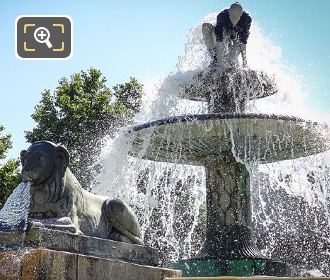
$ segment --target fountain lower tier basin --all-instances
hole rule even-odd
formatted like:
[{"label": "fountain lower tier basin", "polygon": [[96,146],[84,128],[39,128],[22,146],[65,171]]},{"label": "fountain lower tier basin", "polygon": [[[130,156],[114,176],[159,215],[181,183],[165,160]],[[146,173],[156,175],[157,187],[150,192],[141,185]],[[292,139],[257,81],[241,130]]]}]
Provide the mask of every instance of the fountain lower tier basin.
[{"label": "fountain lower tier basin", "polygon": [[330,149],[329,136],[329,127],[325,124],[300,119],[295,117],[261,114],[206,114],[202,115],[190,115],[171,117],[135,126],[128,131],[130,146],[129,155],[155,161],[197,165],[203,165],[211,157],[217,157],[225,152],[230,151],[244,162],[268,163],[310,156]]}]

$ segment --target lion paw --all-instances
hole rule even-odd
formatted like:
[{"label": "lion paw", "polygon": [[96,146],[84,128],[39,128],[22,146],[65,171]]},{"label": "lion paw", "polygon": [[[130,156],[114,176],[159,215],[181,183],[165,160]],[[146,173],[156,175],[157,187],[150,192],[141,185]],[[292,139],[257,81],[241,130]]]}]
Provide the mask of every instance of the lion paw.
[{"label": "lion paw", "polygon": [[31,219],[29,220],[30,228],[44,228],[51,229],[68,232],[76,234],[82,234],[82,232],[74,225],[69,217],[63,217],[61,218],[38,219]]}]

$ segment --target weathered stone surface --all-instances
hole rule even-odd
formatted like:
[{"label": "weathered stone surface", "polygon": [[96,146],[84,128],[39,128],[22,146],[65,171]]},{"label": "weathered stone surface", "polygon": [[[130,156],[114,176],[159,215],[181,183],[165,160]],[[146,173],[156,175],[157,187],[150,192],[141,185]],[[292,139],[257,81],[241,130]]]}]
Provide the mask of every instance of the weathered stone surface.
[{"label": "weathered stone surface", "polygon": [[6,232],[0,232],[0,246],[17,246],[22,245],[28,248],[45,248],[55,250],[94,256],[99,257],[123,260],[129,262],[155,266],[158,265],[159,259],[158,251],[150,247],[143,246],[92,237],[67,233],[60,231],[41,228],[32,228],[24,235],[19,235],[18,233]]},{"label": "weathered stone surface", "polygon": [[13,253],[7,252],[3,252],[1,253],[0,254],[0,280],[15,280],[20,278],[21,274],[21,254],[19,253],[11,252]]},{"label": "weathered stone surface", "polygon": [[140,265],[119,261],[88,256],[73,253],[63,252],[45,249],[30,249],[32,250],[24,251],[0,252],[0,280],[81,280],[90,280],[88,279],[99,280],[107,279],[116,280],[162,280],[166,277],[181,277],[181,272],[179,271]]},{"label": "weathered stone surface", "polygon": [[[231,276],[225,277],[227,276],[223,276],[221,277],[193,277],[185,278],[187,277],[173,278],[165,278],[165,280],[212,280],[259,280],[267,280],[271,279],[282,280],[306,280],[306,277],[271,277],[267,276],[263,277],[262,276],[254,277],[235,277]],[[308,278],[308,280],[329,280],[330,278],[326,277],[310,277],[312,278]]]},{"label": "weathered stone surface", "polygon": [[[236,258],[240,259],[249,258],[257,258],[261,259],[265,258],[255,246],[251,231],[251,213],[249,181],[249,174],[243,164],[236,162],[235,158],[231,152],[224,152],[219,157],[210,157],[205,161],[206,175],[206,184],[207,194],[206,198],[207,206],[207,227],[206,238],[202,247],[196,257],[199,259],[229,259]],[[231,188],[226,187],[229,182],[234,184]]]},{"label": "weathered stone surface", "polygon": [[139,280],[160,280],[166,277],[176,277],[181,276],[181,272],[174,270],[131,264],[119,261],[111,261],[103,259],[98,258],[94,258],[82,256],[78,256],[78,263],[79,279],[87,280],[102,279]]}]

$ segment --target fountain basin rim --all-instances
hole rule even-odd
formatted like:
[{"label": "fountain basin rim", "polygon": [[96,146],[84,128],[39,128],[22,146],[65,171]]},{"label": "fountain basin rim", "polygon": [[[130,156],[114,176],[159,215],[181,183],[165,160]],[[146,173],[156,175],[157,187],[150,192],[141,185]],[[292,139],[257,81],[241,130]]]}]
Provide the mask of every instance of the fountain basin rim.
[{"label": "fountain basin rim", "polygon": [[[293,116],[278,115],[274,114],[256,113],[226,113],[224,114],[215,113],[211,114],[198,114],[184,115],[168,117],[153,121],[148,122],[128,128],[127,133],[131,133],[147,128],[169,124],[178,123],[182,123],[199,120],[208,120],[223,119],[221,120],[228,119],[238,119],[242,118],[249,119],[276,119],[282,121],[290,121],[306,123],[315,124],[319,124],[317,121],[305,120],[301,118]],[[325,128],[329,126],[324,123]]]},{"label": "fountain basin rim", "polygon": [[[232,151],[245,162],[256,162],[260,164],[304,157],[330,150],[330,133],[328,124],[309,121],[296,117],[271,114],[241,113],[228,113],[224,114],[202,114],[175,116],[149,122],[129,128],[126,132],[126,137],[132,142],[128,152],[130,156],[156,161],[193,165],[203,165],[211,157],[218,157],[222,152]],[[235,130],[229,129],[232,124],[236,126]],[[233,138],[236,143],[232,145]],[[145,147],[143,143],[149,143]],[[227,123],[228,127],[222,125]]]}]

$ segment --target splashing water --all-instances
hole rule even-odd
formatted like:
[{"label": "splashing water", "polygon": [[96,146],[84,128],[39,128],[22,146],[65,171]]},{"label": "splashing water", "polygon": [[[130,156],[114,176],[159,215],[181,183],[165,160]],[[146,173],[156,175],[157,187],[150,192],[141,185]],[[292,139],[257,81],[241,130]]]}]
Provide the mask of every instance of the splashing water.
[{"label": "splashing water", "polygon": [[[179,164],[179,159],[174,159],[169,163],[152,162],[145,159],[145,153],[151,141],[152,128],[148,133],[142,143],[143,147],[135,158],[128,155],[134,139],[128,135],[127,129],[122,129],[114,140],[110,140],[102,153],[100,162],[104,168],[94,183],[92,189],[96,192],[126,199],[133,207],[138,215],[143,231],[146,244],[154,246],[161,251],[163,263],[193,256],[199,249],[204,238],[205,222],[205,171],[203,167]],[[237,161],[246,164],[251,176],[253,215],[255,231],[258,239],[258,245],[268,256],[277,257],[297,267],[304,265],[306,269],[322,271],[325,275],[330,275],[330,240],[327,234],[330,226],[329,205],[329,194],[330,170],[329,166],[330,152],[301,159],[258,165],[258,158],[253,162],[249,162],[234,153]],[[206,103],[182,99],[179,96],[182,85],[191,80],[192,76],[209,65],[209,57],[202,38],[201,25],[205,22],[215,23],[216,14],[210,14],[188,33],[185,53],[179,60],[176,73],[172,73],[165,78],[146,84],[142,110],[136,117],[136,121],[140,123],[166,117],[178,115],[207,113]],[[292,70],[281,62],[282,50],[263,35],[261,30],[255,22],[252,26],[247,49],[248,63],[251,69],[260,70],[275,78],[279,91],[276,95],[251,102],[247,112],[293,115],[304,118],[325,121],[330,119],[328,115],[321,115],[311,110],[306,103],[308,92],[302,88],[303,83]],[[231,132],[233,152],[236,144],[234,128],[227,124]],[[166,143],[172,138],[170,129]],[[209,133],[206,126],[205,133]]]},{"label": "splashing water", "polygon": [[15,188],[13,192],[7,200],[0,212],[0,230],[11,231],[18,230],[22,231],[26,229],[27,222],[30,203],[30,184],[27,182],[22,182]]}]

